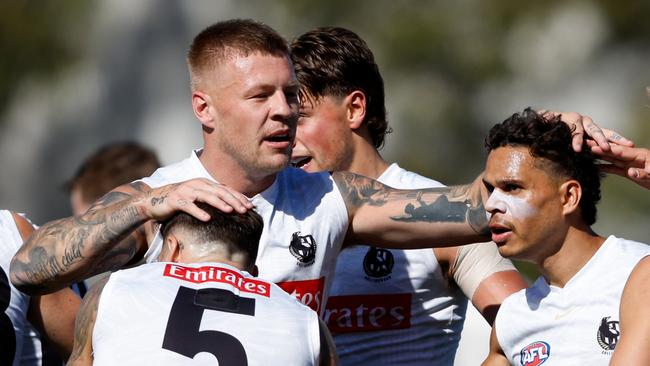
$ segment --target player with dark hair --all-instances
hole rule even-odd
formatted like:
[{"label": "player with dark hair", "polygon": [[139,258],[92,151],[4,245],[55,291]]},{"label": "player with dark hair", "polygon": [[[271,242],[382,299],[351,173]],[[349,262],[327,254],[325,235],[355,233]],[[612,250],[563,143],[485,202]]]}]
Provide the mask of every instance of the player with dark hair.
[{"label": "player with dark hair", "polygon": [[[459,247],[410,250],[391,250],[367,246],[349,239],[339,256],[333,284],[324,318],[333,333],[342,365],[452,365],[463,325],[468,298],[481,312],[491,325],[502,299],[527,285],[509,262],[500,256],[494,243],[480,243]],[[444,186],[439,183],[403,169],[384,160],[378,151],[383,144],[388,128],[384,98],[383,80],[371,50],[355,32],[339,27],[316,28],[296,38],[291,45],[292,58],[301,87],[301,109],[292,161],[296,165],[309,172],[346,170],[375,179],[389,186],[408,189]],[[405,214],[425,216],[434,211],[417,197],[416,202],[405,206]],[[459,215],[465,215],[459,206]]]},{"label": "player with dark hair", "polygon": [[595,233],[591,227],[596,219],[596,205],[600,198],[600,169],[589,152],[576,153],[571,147],[572,130],[555,118],[546,118],[527,108],[523,113],[514,115],[491,129],[485,142],[488,152],[484,181],[490,195],[485,208],[491,215],[489,227],[502,255],[534,263],[543,274],[532,286],[511,296],[504,301],[496,318],[493,329],[490,354],[483,365],[540,365],[548,360],[551,364],[574,365],[648,365],[650,359],[643,350],[650,345],[650,314],[647,306],[650,296],[647,283],[650,277],[650,246],[612,236],[605,238]]},{"label": "player with dark hair", "polygon": [[242,214],[226,214],[206,204],[198,203],[199,207],[209,213],[211,218],[208,222],[201,221],[184,212],[177,213],[164,223],[161,230],[164,242],[159,262],[113,273],[109,279],[92,289],[84,300],[76,324],[75,347],[68,365],[178,365],[191,361],[213,364],[215,359],[222,365],[334,365],[337,357],[325,325],[321,326],[317,314],[275,285],[253,277],[263,223],[261,218],[254,210]]}]

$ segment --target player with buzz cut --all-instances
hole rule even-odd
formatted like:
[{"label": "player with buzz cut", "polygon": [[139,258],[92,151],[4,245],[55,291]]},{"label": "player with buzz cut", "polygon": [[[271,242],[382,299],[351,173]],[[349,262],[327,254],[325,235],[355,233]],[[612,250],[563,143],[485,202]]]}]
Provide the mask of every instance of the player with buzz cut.
[{"label": "player with buzz cut", "polygon": [[502,304],[494,324],[489,355],[483,366],[514,365],[540,365],[548,361],[548,365],[650,365],[650,355],[646,351],[650,345],[650,245],[612,236],[604,237],[594,232],[592,226],[596,220],[596,205],[600,198],[600,184],[601,172],[592,155],[586,152],[577,153],[571,147],[572,130],[564,124],[528,109],[520,114],[515,114],[490,130],[486,143],[488,153],[484,182],[490,194],[485,206],[490,215],[489,228],[502,256],[535,263],[542,274],[532,286],[509,297]]}]

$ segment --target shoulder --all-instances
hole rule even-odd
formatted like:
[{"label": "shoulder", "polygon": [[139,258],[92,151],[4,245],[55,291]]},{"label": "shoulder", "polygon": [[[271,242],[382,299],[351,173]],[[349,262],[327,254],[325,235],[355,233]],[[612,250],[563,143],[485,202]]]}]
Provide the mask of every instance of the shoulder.
[{"label": "shoulder", "polygon": [[504,314],[509,313],[527,311],[531,309],[538,310],[540,301],[549,293],[549,287],[544,278],[541,275],[533,284],[526,288],[517,291],[506,297],[503,301],[499,309],[497,319],[501,316],[510,316]]},{"label": "shoulder", "polygon": [[152,188],[156,188],[164,185],[178,182],[193,178],[204,177],[209,177],[209,175],[201,164],[194,151],[191,156],[185,159],[175,163],[161,167],[152,173],[149,177],[145,177],[139,180]]},{"label": "shoulder", "polygon": [[18,230],[24,242],[34,230],[34,226],[32,224],[25,216],[12,212],[11,214]]},{"label": "shoulder", "polygon": [[301,186],[305,182],[319,182],[326,183],[332,181],[330,173],[326,172],[318,172],[314,173],[306,172],[301,169],[292,167],[287,167],[278,174],[278,179],[285,182],[292,183],[300,183]]},{"label": "shoulder", "polygon": [[611,247],[616,251],[620,251],[632,253],[637,253],[643,255],[646,253],[650,253],[650,245],[640,242],[616,237],[612,235],[607,238],[607,242],[611,242]]},{"label": "shoulder", "polygon": [[427,188],[444,187],[444,184],[411,171],[402,168],[394,162],[387,169],[377,180],[392,187],[403,189],[414,189]]},{"label": "shoulder", "polygon": [[281,193],[290,194],[292,199],[302,199],[306,200],[315,199],[331,192],[336,191],[334,181],[328,172],[309,173],[297,168],[289,167],[281,171],[277,176],[277,188]]}]

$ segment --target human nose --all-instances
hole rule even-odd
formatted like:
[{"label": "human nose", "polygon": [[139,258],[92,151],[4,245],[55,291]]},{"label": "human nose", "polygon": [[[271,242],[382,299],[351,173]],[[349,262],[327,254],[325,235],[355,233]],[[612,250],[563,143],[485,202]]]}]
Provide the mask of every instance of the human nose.
[{"label": "human nose", "polygon": [[504,196],[501,191],[495,188],[490,194],[485,204],[485,208],[488,213],[493,214],[499,212],[503,213],[506,212],[507,206],[505,203]]},{"label": "human nose", "polygon": [[293,102],[291,98],[288,97],[282,92],[276,94],[276,96],[273,100],[271,115],[272,119],[277,119],[295,126],[298,114],[298,104]]}]

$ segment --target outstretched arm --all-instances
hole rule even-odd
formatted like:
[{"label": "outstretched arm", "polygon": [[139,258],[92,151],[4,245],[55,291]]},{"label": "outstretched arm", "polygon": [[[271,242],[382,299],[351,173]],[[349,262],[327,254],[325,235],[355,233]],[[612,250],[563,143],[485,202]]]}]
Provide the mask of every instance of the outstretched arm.
[{"label": "outstretched arm", "polygon": [[89,291],[84,298],[76,318],[75,327],[74,344],[72,352],[66,366],[87,366],[93,364],[93,359],[92,336],[97,314],[100,297],[103,289],[109,277],[105,277],[96,283]]},{"label": "outstretched arm", "polygon": [[228,212],[234,209],[243,212],[252,206],[244,196],[226,187],[205,179],[194,179],[185,182],[168,185],[153,189],[142,183],[137,182],[117,188],[100,199],[85,213],[79,216],[54,221],[44,225],[34,233],[13,258],[11,265],[11,279],[13,284],[22,291],[34,294],[50,292],[66,287],[72,282],[84,279],[96,274],[120,268],[129,262],[138,253],[145,253],[147,246],[146,234],[153,232],[150,220],[163,220],[178,211],[184,211],[204,221],[209,219],[207,213],[197,207],[194,201],[202,201]]},{"label": "outstretched arm", "polygon": [[625,286],[622,296],[620,308],[620,327],[621,335],[609,365],[615,366],[619,365],[632,366],[650,365],[650,355],[647,351],[650,347],[650,309],[648,305],[650,302],[650,255],[641,260],[632,272]]},{"label": "outstretched arm", "polygon": [[447,246],[485,241],[488,235],[486,212],[482,203],[482,197],[486,192],[479,176],[472,184],[464,186],[434,188],[415,190],[399,190],[386,186],[375,180],[349,172],[335,172],[332,176],[342,195],[348,210],[350,221],[350,228],[348,234],[348,242],[371,242],[377,245],[403,249],[414,248],[425,248],[435,246]]}]

